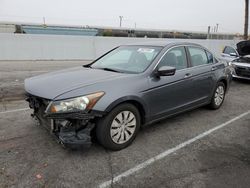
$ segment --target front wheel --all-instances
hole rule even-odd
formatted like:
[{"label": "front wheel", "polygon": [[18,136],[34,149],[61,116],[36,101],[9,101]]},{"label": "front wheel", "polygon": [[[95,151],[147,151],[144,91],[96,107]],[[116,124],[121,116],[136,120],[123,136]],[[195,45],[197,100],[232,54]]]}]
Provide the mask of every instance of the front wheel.
[{"label": "front wheel", "polygon": [[220,108],[224,100],[225,96],[225,84],[223,82],[219,82],[217,85],[214,93],[210,104],[209,103],[210,108],[215,109],[216,109]]},{"label": "front wheel", "polygon": [[130,145],[135,138],[138,131],[140,127],[141,122],[140,119],[140,114],[138,110],[134,105],[126,103],[125,103],[116,107],[111,111],[104,117],[97,122],[96,134],[99,142],[101,144],[106,148],[113,150],[120,150]]}]

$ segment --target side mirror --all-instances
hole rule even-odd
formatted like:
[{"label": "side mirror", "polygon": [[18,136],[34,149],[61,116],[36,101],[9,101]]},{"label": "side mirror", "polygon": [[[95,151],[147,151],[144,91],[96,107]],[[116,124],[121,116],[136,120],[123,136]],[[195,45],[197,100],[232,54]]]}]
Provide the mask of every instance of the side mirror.
[{"label": "side mirror", "polygon": [[171,76],[175,74],[176,70],[176,68],[175,67],[167,66],[163,66],[159,68],[157,72],[157,75],[160,76]]},{"label": "side mirror", "polygon": [[233,52],[234,53],[230,53],[230,56],[235,57],[237,57],[237,54]]}]

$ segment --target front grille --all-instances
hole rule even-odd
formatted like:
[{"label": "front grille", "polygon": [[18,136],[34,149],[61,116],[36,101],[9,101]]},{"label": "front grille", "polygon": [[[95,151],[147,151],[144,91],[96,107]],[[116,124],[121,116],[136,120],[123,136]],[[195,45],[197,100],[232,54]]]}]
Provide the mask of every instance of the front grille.
[{"label": "front grille", "polygon": [[28,98],[27,100],[29,103],[30,108],[34,109],[34,113],[33,115],[39,120],[40,124],[44,125],[45,126],[49,127],[51,123],[51,120],[45,117],[45,111],[50,102],[50,100],[46,99],[31,95],[27,94]]},{"label": "front grille", "polygon": [[25,94],[27,95],[27,101],[29,102],[30,108],[31,108],[35,110],[39,108],[41,108],[41,107],[46,109],[50,102],[50,100],[35,96],[29,94]]},{"label": "front grille", "polygon": [[249,77],[250,79],[250,68],[246,67],[237,67],[239,66],[235,67],[235,71],[238,76],[247,77]]}]

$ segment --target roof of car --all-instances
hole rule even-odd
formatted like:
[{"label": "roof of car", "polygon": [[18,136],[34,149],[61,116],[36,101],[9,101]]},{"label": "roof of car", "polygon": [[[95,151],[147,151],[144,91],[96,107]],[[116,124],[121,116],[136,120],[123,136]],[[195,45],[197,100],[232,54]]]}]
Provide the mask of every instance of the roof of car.
[{"label": "roof of car", "polygon": [[194,43],[181,41],[175,42],[177,41],[146,41],[148,42],[144,42],[129,44],[130,45],[135,45],[150,46],[156,46],[163,47],[175,45],[192,45],[201,46],[201,45]]}]

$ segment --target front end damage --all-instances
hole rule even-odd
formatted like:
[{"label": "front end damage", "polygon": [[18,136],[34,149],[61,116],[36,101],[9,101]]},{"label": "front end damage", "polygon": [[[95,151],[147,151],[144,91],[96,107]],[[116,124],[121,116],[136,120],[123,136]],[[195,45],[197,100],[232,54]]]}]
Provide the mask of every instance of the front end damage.
[{"label": "front end damage", "polygon": [[27,94],[27,99],[26,99],[29,103],[30,108],[33,109],[33,113],[31,115],[38,123],[40,125],[44,126],[56,139],[60,143],[67,147],[75,149],[78,148],[87,148],[91,146],[91,133],[95,126],[94,121],[95,119],[100,117],[104,115],[104,113],[91,110],[87,111],[78,111],[66,113],[45,113],[46,109],[50,103],[50,100],[45,99]]}]

